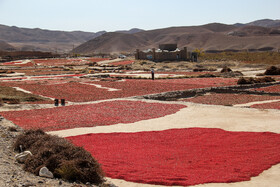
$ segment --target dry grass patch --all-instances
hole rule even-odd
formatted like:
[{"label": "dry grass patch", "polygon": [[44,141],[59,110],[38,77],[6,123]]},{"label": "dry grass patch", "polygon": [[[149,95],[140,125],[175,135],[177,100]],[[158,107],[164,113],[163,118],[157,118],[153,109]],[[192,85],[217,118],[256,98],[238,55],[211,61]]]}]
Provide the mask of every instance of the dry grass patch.
[{"label": "dry grass patch", "polygon": [[231,61],[231,60],[235,61],[239,61],[248,63],[265,64],[279,64],[280,58],[280,53],[278,52],[223,52],[221,53],[205,53],[201,58],[200,56],[200,60],[205,60],[224,61]]},{"label": "dry grass patch", "polygon": [[8,87],[4,86],[0,86],[0,106],[4,103],[14,104],[18,104],[22,102],[30,102],[45,101],[49,100],[42,97],[31,94],[16,90],[15,88]]}]

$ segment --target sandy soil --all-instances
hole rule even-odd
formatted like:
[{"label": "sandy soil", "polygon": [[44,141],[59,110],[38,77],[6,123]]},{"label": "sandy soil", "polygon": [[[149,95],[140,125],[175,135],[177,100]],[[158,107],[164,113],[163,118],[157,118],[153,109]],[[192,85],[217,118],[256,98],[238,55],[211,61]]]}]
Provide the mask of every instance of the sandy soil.
[{"label": "sandy soil", "polygon": [[106,60],[98,62],[97,63],[98,65],[102,65],[111,63],[116,62],[123,61],[123,59],[119,58],[111,60]]},{"label": "sandy soil", "polygon": [[1,78],[4,79],[12,77],[21,77],[25,75],[25,73],[13,73],[9,74],[4,74],[4,77]]},{"label": "sandy soil", "polygon": [[240,104],[232,105],[235,107],[247,107],[257,104],[262,104],[275,102],[279,102],[280,100],[268,100],[264,101],[259,101],[242,104]]},{"label": "sandy soil", "polygon": [[233,71],[241,71],[243,73],[244,77],[258,77],[255,75],[260,74],[266,72],[262,69],[253,70],[249,68],[238,68],[237,70],[233,69]]},{"label": "sandy soil", "polygon": [[111,88],[107,87],[103,87],[102,85],[90,83],[82,83],[82,82],[79,84],[91,85],[96,87],[97,88],[106,89],[104,90],[111,91],[119,91],[120,89]]}]

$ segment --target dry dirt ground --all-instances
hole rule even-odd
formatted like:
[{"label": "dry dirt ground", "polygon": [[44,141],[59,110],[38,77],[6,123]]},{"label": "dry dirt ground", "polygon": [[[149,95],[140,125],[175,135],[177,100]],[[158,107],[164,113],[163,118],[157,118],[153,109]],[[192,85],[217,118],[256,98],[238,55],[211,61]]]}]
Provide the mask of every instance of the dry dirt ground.
[{"label": "dry dirt ground", "polygon": [[[30,173],[26,172],[22,169],[22,165],[18,164],[14,158],[16,153],[13,151],[12,146],[16,136],[22,132],[22,129],[18,127],[11,122],[3,118],[0,118],[0,150],[1,148],[0,157],[0,187],[8,187],[12,186],[13,187],[42,186],[46,186],[50,187],[57,186],[71,187],[78,186],[87,186],[85,185],[69,183],[64,181],[53,179],[49,179],[36,176]],[[10,127],[15,127],[17,131],[11,131]]]},{"label": "dry dirt ground", "polygon": [[[280,110],[263,110],[248,108],[241,105],[232,107],[228,106],[207,105],[190,103],[175,101],[162,101],[142,100],[146,102],[156,102],[184,104],[188,106],[174,114],[159,118],[141,121],[130,124],[119,124],[108,126],[103,126],[88,128],[80,128],[51,132],[49,133],[64,137],[89,133],[133,132],[148,131],[157,131],[169,129],[195,127],[218,128],[231,131],[251,131],[260,132],[267,131],[280,133],[279,120],[280,122]],[[74,184],[54,179],[48,179],[35,176],[24,171],[19,164],[16,163],[14,157],[15,154],[12,149],[12,144],[15,138],[22,130],[6,119],[1,118],[0,123],[0,149],[2,150],[0,153],[0,186],[84,186],[79,184]],[[252,65],[242,64],[233,61],[231,62],[224,62],[180,63],[152,63],[154,62],[136,63],[132,66],[134,70],[149,70],[150,68],[181,71],[196,68],[215,68],[219,69],[226,65],[235,71],[239,70],[244,74],[250,76],[254,75],[259,72],[263,73],[266,67],[263,65]],[[234,183],[207,184],[197,185],[196,186],[214,187],[231,186],[237,187],[241,186],[274,187],[280,186],[280,181],[279,177],[280,171],[280,163],[265,171],[257,177],[254,177],[249,181]],[[54,107],[50,105],[20,105],[8,106],[0,107],[0,111],[30,109],[35,108]],[[154,186],[156,185],[141,184],[129,182],[122,180],[108,178],[108,182],[121,187],[128,187],[126,186],[139,187]],[[16,127],[17,132],[9,131],[11,126]],[[137,100],[130,98],[125,98],[129,100]]]}]

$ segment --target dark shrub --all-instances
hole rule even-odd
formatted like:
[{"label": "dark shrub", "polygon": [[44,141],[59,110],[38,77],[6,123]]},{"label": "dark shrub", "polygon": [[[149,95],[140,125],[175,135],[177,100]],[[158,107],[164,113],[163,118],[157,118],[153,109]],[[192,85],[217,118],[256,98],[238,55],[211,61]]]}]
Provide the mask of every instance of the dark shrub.
[{"label": "dark shrub", "polygon": [[20,99],[12,98],[6,98],[5,101],[10,104],[20,104]]},{"label": "dark shrub", "polygon": [[207,73],[206,74],[198,75],[199,78],[204,78],[207,77],[205,78],[210,77],[218,77],[216,75]]},{"label": "dark shrub", "polygon": [[262,78],[256,78],[256,79],[259,83],[272,82],[276,82],[274,81],[276,80],[271,77],[264,77]]},{"label": "dark shrub", "polygon": [[16,127],[9,127],[8,130],[12,132],[17,132],[18,131]]},{"label": "dark shrub", "polygon": [[199,72],[208,71],[208,69],[204,68],[196,68],[192,70],[194,71],[192,72]]},{"label": "dark shrub", "polygon": [[42,131],[43,130],[37,129],[39,130],[27,130],[22,134],[18,136],[14,145],[14,148],[16,151],[20,151],[20,144],[23,150],[28,150],[32,152],[33,156],[27,159],[24,164],[24,170],[32,173],[38,175],[40,168],[45,166],[53,173],[55,177],[61,178],[65,180],[72,181],[79,181],[85,183],[89,182],[93,184],[100,184],[104,182],[104,174],[99,163],[92,157],[90,153],[85,150],[81,147],[76,147],[66,139],[55,136],[49,135]]},{"label": "dark shrub", "polygon": [[242,77],[238,80],[237,84],[248,84],[261,83],[270,82],[274,82],[276,81],[272,78],[270,77],[256,78],[251,78],[253,77],[246,78]]},{"label": "dark shrub", "polygon": [[245,79],[244,77],[240,77],[242,78],[239,78],[238,82],[236,83],[240,85],[241,84],[253,84],[252,80],[250,79]]},{"label": "dark shrub", "polygon": [[30,102],[40,101],[43,100],[38,98],[38,97],[29,96],[31,97],[26,98],[25,101]]},{"label": "dark shrub", "polygon": [[226,66],[222,68],[224,69],[221,70],[221,73],[225,73],[232,72],[232,70]]},{"label": "dark shrub", "polygon": [[266,70],[264,74],[267,75],[280,75],[280,68],[279,68],[275,66],[272,66],[270,67]]}]

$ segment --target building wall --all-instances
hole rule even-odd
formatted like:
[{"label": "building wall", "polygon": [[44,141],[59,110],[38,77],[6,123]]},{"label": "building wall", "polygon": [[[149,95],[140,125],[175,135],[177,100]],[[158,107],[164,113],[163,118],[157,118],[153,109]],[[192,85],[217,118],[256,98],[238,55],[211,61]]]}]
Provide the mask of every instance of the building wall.
[{"label": "building wall", "polygon": [[159,49],[164,50],[173,51],[177,49],[177,44],[159,44]]},{"label": "building wall", "polygon": [[135,55],[135,59],[149,60],[156,61],[167,61],[165,60],[172,61],[187,61],[191,60],[191,53],[187,51],[187,50],[186,46],[183,50],[178,51],[174,51],[164,52],[165,51],[160,52],[156,52],[154,48],[153,49],[151,52],[147,52],[139,51],[138,48]]}]

